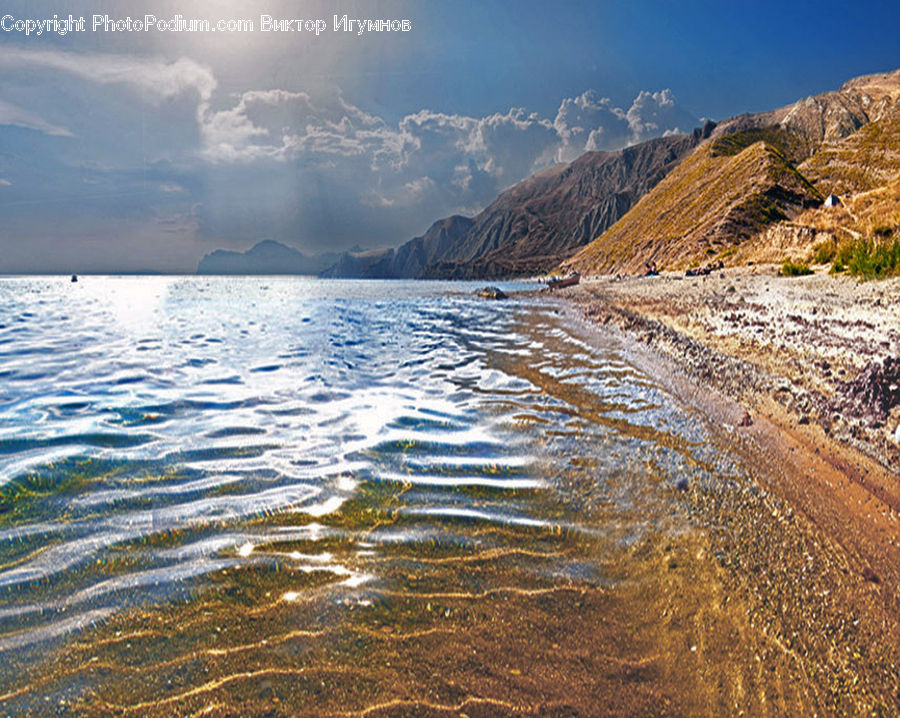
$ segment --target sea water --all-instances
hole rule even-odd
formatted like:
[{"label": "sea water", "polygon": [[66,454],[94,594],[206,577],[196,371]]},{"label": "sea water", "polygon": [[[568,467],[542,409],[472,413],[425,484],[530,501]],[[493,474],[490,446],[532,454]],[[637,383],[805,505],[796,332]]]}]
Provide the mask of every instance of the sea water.
[{"label": "sea water", "polygon": [[33,709],[45,702],[101,712],[133,704],[161,714],[230,702],[239,713],[280,703],[311,716],[311,706],[361,710],[384,704],[421,714],[463,706],[488,712],[589,705],[602,698],[628,711],[696,705],[703,669],[727,663],[728,650],[705,644],[730,640],[750,657],[759,648],[738,601],[725,608],[727,584],[710,546],[710,521],[699,521],[685,502],[685,485],[709,495],[745,491],[748,471],[731,449],[728,430],[710,425],[631,361],[616,341],[585,338],[565,316],[562,305],[529,295],[489,302],[466,283],[319,280],[299,277],[85,277],[75,284],[61,277],[0,279],[0,698],[9,709]]}]

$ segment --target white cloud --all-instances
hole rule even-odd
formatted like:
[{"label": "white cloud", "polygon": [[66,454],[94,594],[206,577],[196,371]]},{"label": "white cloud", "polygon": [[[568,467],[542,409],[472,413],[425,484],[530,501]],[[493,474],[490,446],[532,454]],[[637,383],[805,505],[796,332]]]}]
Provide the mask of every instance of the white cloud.
[{"label": "white cloud", "polygon": [[311,157],[322,156],[343,157],[376,156],[379,152],[396,145],[396,140],[383,121],[346,102],[339,92],[313,101],[307,93],[275,90],[248,91],[236,96],[236,103],[230,108],[208,112],[201,120],[201,133],[204,144],[202,155],[212,162],[241,162],[261,160],[285,161],[303,156]]},{"label": "white cloud", "polygon": [[614,106],[610,99],[599,97],[597,93],[589,90],[578,97],[563,99],[553,123],[561,139],[557,154],[557,161],[569,161],[586,151],[617,149],[663,135],[689,131],[698,124],[698,120],[678,105],[671,90],[666,89],[659,92],[640,91],[627,110]]},{"label": "white cloud", "polygon": [[0,100],[0,125],[17,126],[55,136],[62,136],[71,137],[72,133],[64,127],[50,123],[36,115],[10,103]]},{"label": "white cloud", "polygon": [[8,179],[0,178],[0,186],[12,186],[12,181],[11,183]]},{"label": "white cloud", "polygon": [[602,98],[594,90],[589,90],[577,97],[564,99],[561,103],[553,123],[560,140],[556,157],[557,161],[570,161],[587,150],[606,149],[616,149],[629,143],[630,135],[625,111],[613,105],[609,98]]},{"label": "white cloud", "polygon": [[455,184],[465,186],[469,180],[464,179],[474,168],[507,183],[516,181],[533,170],[536,162],[544,157],[548,148],[557,144],[558,138],[550,122],[520,108],[511,108],[506,114],[497,113],[481,118],[432,112],[423,110],[403,118],[398,127],[400,137],[403,141],[403,166],[414,167],[424,160],[429,164],[432,158],[443,160],[442,175],[455,175]]},{"label": "white cloud", "polygon": [[659,92],[641,91],[633,102],[626,115],[633,142],[638,142],[655,137],[680,131],[685,132],[691,130],[699,121],[676,104],[673,93],[668,88]]},{"label": "white cloud", "polygon": [[[191,235],[196,224],[198,234],[241,236],[254,232],[290,237],[301,236],[312,245],[333,246],[338,230],[353,238],[371,232],[370,245],[404,237],[408,229],[454,212],[476,213],[501,191],[551,162],[569,161],[589,150],[613,150],[679,129],[689,131],[696,121],[679,107],[670,90],[639,93],[626,109],[592,91],[562,100],[553,118],[519,107],[478,117],[420,109],[391,123],[347,101],[339,90],[306,92],[277,89],[251,89],[229,95],[222,92],[211,69],[189,58],[168,59],[118,54],[88,54],[0,47],[0,71],[27,68],[45,71],[50,85],[76,80],[98,86],[91,95],[92,103],[109,99],[114,110],[101,118],[81,116],[68,119],[84,139],[83,153],[94,160],[103,149],[106,161],[127,175],[137,162],[154,166],[153,183],[160,203],[183,203],[188,194],[203,206],[188,217],[172,214],[167,221]],[[0,100],[0,124],[14,124],[51,135],[71,135],[70,130]],[[148,117],[138,152],[129,157],[107,133],[132,128],[120,115],[128,111]],[[111,182],[104,170],[93,171],[80,182]],[[145,113],[141,102],[158,107],[171,102],[158,113]],[[123,91],[128,94],[128,103],[114,101]],[[192,185],[184,178],[203,178]]]},{"label": "white cloud", "polygon": [[198,97],[198,118],[204,113],[217,85],[216,79],[210,69],[191,59],[184,57],[171,61],[158,58],[115,54],[91,53],[75,53],[60,51],[30,50],[19,48],[0,47],[0,68],[11,69],[27,67],[42,68],[70,75],[102,85],[113,84],[128,86],[137,92],[145,101],[154,104],[177,97],[189,91],[195,91]]},{"label": "white cloud", "polygon": [[235,94],[230,105],[207,112],[201,119],[202,157],[217,165],[297,162],[306,177],[342,183],[346,194],[354,195],[361,206],[382,210],[406,210],[416,206],[433,207],[434,217],[454,207],[483,207],[505,188],[553,161],[569,161],[589,150],[616,149],[672,130],[675,119],[691,129],[690,116],[678,108],[671,91],[639,93],[627,111],[591,91],[563,100],[553,121],[519,107],[481,117],[422,110],[406,115],[394,126],[346,101],[339,91],[317,95],[273,89]]}]

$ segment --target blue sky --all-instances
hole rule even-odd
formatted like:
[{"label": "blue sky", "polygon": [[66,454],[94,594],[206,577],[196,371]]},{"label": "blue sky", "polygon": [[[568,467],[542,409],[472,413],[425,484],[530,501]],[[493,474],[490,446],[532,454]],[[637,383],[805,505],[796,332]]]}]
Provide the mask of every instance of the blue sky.
[{"label": "blue sky", "polygon": [[[670,131],[688,131],[704,116],[715,119],[774,108],[837,87],[852,76],[900,68],[900,46],[895,37],[900,11],[894,3],[644,1],[616,2],[287,2],[283,0],[68,2],[7,2],[1,10],[17,19],[106,14],[117,20],[152,13],[161,18],[254,19],[258,28],[251,33],[91,32],[26,37],[17,31],[0,33],[0,271],[193,271],[201,255],[218,247],[244,249],[268,237],[309,252],[394,245],[423,232],[435,219],[454,213],[475,214],[504,188],[550,162],[570,160],[587,150],[616,148]],[[410,19],[409,33],[335,33],[330,26],[335,13],[352,17]],[[330,29],[318,37],[305,33],[263,33],[257,25],[261,13],[281,18],[326,19]]]}]

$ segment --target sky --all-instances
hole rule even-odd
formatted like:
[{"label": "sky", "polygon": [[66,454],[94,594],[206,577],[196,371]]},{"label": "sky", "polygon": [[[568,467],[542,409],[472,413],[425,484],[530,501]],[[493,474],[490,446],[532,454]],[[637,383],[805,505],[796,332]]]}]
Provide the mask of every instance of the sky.
[{"label": "sky", "polygon": [[[217,248],[244,250],[264,239],[274,239],[309,253],[399,245],[450,214],[476,215],[504,189],[550,163],[570,161],[586,151],[616,149],[667,133],[689,131],[703,120],[771,109],[838,87],[850,77],[900,68],[900,44],[895,40],[900,11],[895,1],[858,3],[766,1],[751,4],[704,0],[536,1],[449,0],[342,2],[273,0],[52,2],[4,2],[0,31],[0,273],[42,273],[159,271],[193,273],[201,256]],[[133,29],[149,13],[160,19],[252,20],[253,31],[195,32]],[[25,21],[51,18],[85,17],[85,31],[24,33]],[[369,32],[334,27],[335,15],[353,20],[388,19],[409,30]],[[263,30],[260,16],[312,22],[298,32]],[[94,14],[119,22],[131,17],[133,30],[92,29]]]}]

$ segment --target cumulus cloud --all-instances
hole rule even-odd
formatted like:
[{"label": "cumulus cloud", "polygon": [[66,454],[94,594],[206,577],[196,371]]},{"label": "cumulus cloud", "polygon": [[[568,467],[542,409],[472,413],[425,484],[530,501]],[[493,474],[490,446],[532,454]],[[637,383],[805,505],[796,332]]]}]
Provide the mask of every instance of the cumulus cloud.
[{"label": "cumulus cloud", "polygon": [[671,90],[667,89],[657,92],[641,91],[627,110],[613,105],[610,99],[601,97],[591,89],[578,97],[563,99],[553,123],[560,139],[556,160],[561,161],[570,161],[586,151],[616,149],[667,134],[690,131],[698,123],[697,119],[678,105]]},{"label": "cumulus cloud", "polygon": [[345,101],[339,91],[313,101],[307,93],[275,90],[248,91],[236,96],[233,107],[208,112],[201,118],[202,156],[215,163],[244,162],[263,160],[284,161],[301,158],[343,158],[367,156],[371,164],[384,153],[394,154],[401,149],[396,131],[390,131],[382,120]]},{"label": "cumulus cloud", "polygon": [[17,126],[55,136],[73,136],[67,128],[53,124],[32,113],[10,103],[0,100],[0,125]]},{"label": "cumulus cloud", "polygon": [[357,199],[367,207],[393,209],[424,203],[447,210],[483,206],[501,190],[551,162],[570,161],[589,150],[612,150],[672,131],[692,129],[696,121],[676,104],[672,91],[640,92],[627,110],[592,91],[562,101],[553,120],[519,107],[482,117],[418,110],[392,125],[345,100],[339,91],[312,98],[308,93],[274,90],[245,92],[232,98],[232,104],[207,113],[201,120],[202,156],[216,164],[255,163],[268,161],[301,163],[305,171],[348,176],[361,185]]},{"label": "cumulus cloud", "polygon": [[515,181],[531,171],[534,165],[558,141],[551,122],[521,108],[513,108],[504,114],[497,113],[483,118],[436,113],[425,110],[405,117],[399,124],[403,147],[402,167],[415,167],[433,157],[444,160],[444,174],[461,166],[469,168],[474,166],[501,181]]},{"label": "cumulus cloud", "polygon": [[578,97],[563,99],[552,124],[560,139],[556,157],[557,161],[570,161],[587,150],[608,149],[615,149],[629,143],[630,135],[625,111],[613,105],[610,99],[601,97],[594,90],[588,90]]},{"label": "cumulus cloud", "polygon": [[667,89],[658,92],[640,91],[626,114],[633,142],[638,142],[666,134],[689,131],[698,123],[697,119],[678,105],[671,90]]},{"label": "cumulus cloud", "polygon": [[640,92],[628,109],[618,107],[592,90],[562,101],[553,121],[519,107],[484,117],[433,112],[426,109],[407,115],[394,127],[345,101],[340,93],[313,101],[308,94],[270,90],[246,92],[236,97],[234,106],[209,113],[203,120],[204,156],[215,162],[249,161],[262,159],[287,160],[309,155],[368,156],[375,171],[424,169],[439,163],[459,176],[454,184],[465,187],[471,164],[501,181],[514,181],[531,172],[536,164],[573,159],[586,151],[616,149],[668,133],[690,130],[698,120],[678,106],[671,91]]},{"label": "cumulus cloud", "polygon": [[[210,68],[189,58],[165,59],[158,57],[9,48],[0,48],[0,69],[41,68],[56,82],[73,78],[96,86],[92,102],[109,101],[117,111],[99,121],[82,116],[76,132],[103,144],[83,148],[94,157],[101,149],[120,172],[127,172],[135,162],[160,165],[152,184],[156,198],[171,204],[201,200],[201,206],[186,220],[176,213],[178,228],[214,237],[236,237],[258,231],[262,236],[303,237],[308,247],[333,247],[339,232],[370,246],[400,241],[438,217],[457,212],[472,214],[486,206],[499,192],[549,163],[571,161],[586,151],[615,149],[678,130],[689,131],[697,121],[679,106],[670,90],[640,92],[629,106],[621,107],[594,91],[563,99],[553,117],[519,107],[480,116],[419,109],[391,122],[349,102],[339,90],[308,92],[274,88],[250,89],[225,95]],[[69,135],[71,131],[22,108],[0,100],[0,124],[14,124],[50,135]],[[118,144],[107,141],[109,132],[128,131],[127,111],[144,116],[139,154],[128,156]],[[145,116],[139,102],[117,102],[120,88],[144,103],[163,109]],[[107,181],[100,170],[80,182]],[[134,174],[135,186],[148,181],[144,172]]]}]

